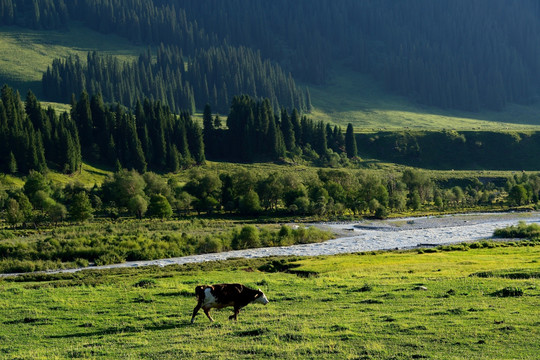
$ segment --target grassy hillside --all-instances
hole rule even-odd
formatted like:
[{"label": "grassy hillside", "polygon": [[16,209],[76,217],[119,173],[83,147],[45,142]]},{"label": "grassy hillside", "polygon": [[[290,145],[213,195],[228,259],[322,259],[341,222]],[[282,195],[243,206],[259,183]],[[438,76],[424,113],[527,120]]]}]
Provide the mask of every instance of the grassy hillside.
[{"label": "grassy hillside", "polygon": [[40,98],[42,92],[41,81],[43,73],[55,58],[64,57],[70,54],[79,54],[84,61],[88,51],[99,51],[104,53],[118,56],[124,59],[128,59],[138,55],[144,48],[129,44],[125,39],[112,35],[105,35],[91,30],[77,23],[71,23],[68,31],[39,31],[26,29],[14,26],[0,27],[0,84],[7,83],[20,91],[23,98],[29,88]]},{"label": "grassy hillside", "polygon": [[384,90],[381,85],[368,76],[348,70],[342,66],[337,66],[331,74],[328,83],[322,86],[309,86],[314,110],[312,114],[312,118],[345,126],[350,122],[359,131],[368,131],[401,129],[405,127],[413,129],[497,130],[514,129],[518,130],[533,129],[540,130],[540,104],[529,106],[511,104],[502,112],[487,111],[476,113],[454,111],[446,111],[416,104],[403,97],[390,94]]},{"label": "grassy hillside", "polygon": [[[0,340],[0,357],[26,359],[104,358],[154,359],[199,358],[248,359],[341,359],[350,358],[373,359],[404,359],[419,358],[442,359],[481,359],[536,358],[540,337],[537,314],[540,299],[538,266],[540,247],[487,248],[418,254],[414,252],[332,256],[273,262],[282,272],[267,273],[257,270],[271,259],[240,260],[175,267],[134,269],[31,277],[0,280]],[[229,309],[213,312],[216,323],[210,323],[201,312],[192,326],[189,322],[196,301],[192,291],[197,284],[239,282],[264,290],[270,301],[267,306],[249,305],[240,313],[238,322],[228,321]]]},{"label": "grassy hillside", "polygon": [[[330,75],[327,84],[319,86],[309,86],[314,110],[311,115],[314,119],[345,126],[350,121],[358,131],[389,130],[406,127],[417,129],[495,130],[511,130],[540,129],[540,104],[528,106],[511,104],[502,112],[487,111],[476,113],[453,111],[445,111],[416,104],[403,97],[390,94],[378,83],[368,76],[349,70],[338,63]],[[79,54],[84,61],[87,52],[95,50],[107,54],[118,56],[122,59],[132,59],[147,48],[133,45],[124,39],[114,35],[105,35],[91,30],[78,23],[71,23],[67,31],[36,31],[13,26],[0,28],[0,83],[6,83],[18,89],[23,97],[29,88],[41,98],[42,90],[40,81],[42,74],[55,58],[64,57],[70,54]],[[68,109],[67,105],[51,103],[53,107],[62,111]]]}]

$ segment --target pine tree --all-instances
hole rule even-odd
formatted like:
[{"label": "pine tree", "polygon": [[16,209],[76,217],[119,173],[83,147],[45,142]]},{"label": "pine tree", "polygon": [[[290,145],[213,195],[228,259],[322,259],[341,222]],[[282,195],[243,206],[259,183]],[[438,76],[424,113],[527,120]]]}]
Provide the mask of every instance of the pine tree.
[{"label": "pine tree", "polygon": [[80,140],[82,148],[88,153],[90,150],[93,143],[93,135],[94,129],[90,104],[89,96],[87,92],[83,91],[80,96],[79,100],[76,102],[74,114],[74,119],[77,125],[78,130],[80,135]]},{"label": "pine tree", "polygon": [[206,147],[206,151],[210,156],[214,156],[215,131],[214,124],[212,117],[211,109],[209,104],[206,104],[203,113],[203,137],[204,143]]},{"label": "pine tree", "polygon": [[8,167],[8,169],[11,174],[15,174],[17,171],[17,163],[14,155],[13,152],[10,152]]},{"label": "pine tree", "polygon": [[295,141],[295,135],[292,122],[285,109],[282,109],[281,114],[281,129],[283,134],[285,146],[288,151],[292,151],[296,146]]},{"label": "pine tree", "polygon": [[357,156],[357,146],[353,127],[351,123],[349,123],[347,127],[346,133],[345,136],[345,145],[347,156],[350,158]]}]

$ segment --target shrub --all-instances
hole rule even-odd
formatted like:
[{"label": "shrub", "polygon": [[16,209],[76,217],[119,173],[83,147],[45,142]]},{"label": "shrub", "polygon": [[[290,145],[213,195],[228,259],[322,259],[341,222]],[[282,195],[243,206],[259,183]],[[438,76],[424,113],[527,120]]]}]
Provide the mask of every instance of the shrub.
[{"label": "shrub", "polygon": [[134,287],[145,288],[151,288],[156,286],[157,284],[156,280],[154,279],[142,279],[133,285]]},{"label": "shrub", "polygon": [[125,258],[115,252],[109,252],[111,253],[104,254],[95,260],[96,265],[101,266],[101,265],[105,265],[121,263],[125,262],[126,260]]},{"label": "shrub", "polygon": [[523,296],[523,290],[519,288],[515,287],[506,287],[502,289],[495,292],[491,294],[492,296],[503,297],[518,297]]},{"label": "shrub", "polygon": [[261,242],[259,238],[259,231],[255,226],[251,225],[247,225],[242,228],[240,232],[233,241],[232,245],[234,249],[244,249],[260,247],[261,246]]},{"label": "shrub", "polygon": [[222,243],[220,239],[213,237],[207,236],[204,240],[200,242],[197,251],[199,254],[210,253],[214,253],[222,251]]}]

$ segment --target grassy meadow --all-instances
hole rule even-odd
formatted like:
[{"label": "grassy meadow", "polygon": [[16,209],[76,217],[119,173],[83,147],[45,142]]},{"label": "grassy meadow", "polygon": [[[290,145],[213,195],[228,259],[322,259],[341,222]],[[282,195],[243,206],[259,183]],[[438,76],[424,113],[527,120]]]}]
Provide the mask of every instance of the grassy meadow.
[{"label": "grassy meadow", "polygon": [[319,86],[308,85],[314,109],[310,115],[313,119],[345,126],[351,122],[357,131],[401,130],[405,128],[424,130],[439,130],[443,129],[466,130],[525,130],[529,129],[539,130],[540,122],[538,116],[540,109],[540,104],[528,106],[514,104],[508,105],[502,112],[484,111],[476,113],[451,110],[446,111],[441,109],[421,105],[401,96],[394,95],[385,91],[381,84],[366,75],[349,70],[342,66],[337,65],[329,76],[327,83]]},{"label": "grassy meadow", "polygon": [[[65,359],[69,358],[144,359],[208,358],[217,359],[415,359],[537,359],[540,342],[538,311],[540,303],[540,247],[535,246],[470,249],[466,251],[396,252],[356,254],[308,258],[238,260],[178,266],[50,275],[31,275],[0,280],[0,359]],[[201,311],[194,324],[190,324],[191,313],[196,303],[193,291],[196,284],[238,282],[264,290],[270,302],[267,306],[249,305],[240,314],[238,322],[228,321],[229,309],[213,311],[215,322],[211,324]]]},{"label": "grassy meadow", "polygon": [[[81,24],[74,22],[69,25],[69,30],[61,31],[41,31],[26,29],[15,26],[6,26],[0,27],[0,83],[7,83],[20,91],[24,100],[27,90],[31,89],[39,99],[42,93],[41,79],[48,66],[52,64],[53,59],[65,57],[71,54],[78,54],[84,62],[88,51],[97,51],[107,54],[117,56],[121,59],[134,59],[146,48],[133,45],[122,38],[114,35],[105,35],[88,29]],[[56,105],[59,110],[64,110],[66,106]]]}]

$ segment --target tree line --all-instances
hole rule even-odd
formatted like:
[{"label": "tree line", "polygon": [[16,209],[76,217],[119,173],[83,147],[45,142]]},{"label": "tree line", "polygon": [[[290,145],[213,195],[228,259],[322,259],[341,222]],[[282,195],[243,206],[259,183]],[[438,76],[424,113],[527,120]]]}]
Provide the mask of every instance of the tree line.
[{"label": "tree line", "polygon": [[262,173],[241,169],[234,171],[205,171],[195,168],[190,171],[187,183],[174,178],[167,179],[152,172],[141,174],[134,170],[121,170],[109,176],[101,186],[95,186],[89,189],[77,184],[62,185],[51,181],[39,172],[31,172],[26,178],[24,186],[19,190],[0,191],[0,210],[7,222],[14,226],[37,226],[42,223],[56,223],[67,220],[84,221],[96,216],[116,219],[120,216],[167,218],[192,214],[226,214],[248,216],[272,215],[317,216],[324,218],[333,218],[346,215],[385,217],[391,213],[424,210],[440,211],[484,207],[489,208],[538,204],[540,192],[540,175],[516,174],[499,185],[489,182],[482,183],[478,178],[462,179],[460,185],[450,182],[440,182],[430,177],[428,173],[415,170],[406,170],[400,173],[377,174],[365,171],[321,170],[307,174],[270,172]]},{"label": "tree line", "polygon": [[78,172],[83,160],[95,162],[112,167],[136,169],[144,173],[148,168],[161,171],[176,171],[183,167],[204,163],[205,157],[202,130],[187,111],[177,115],[160,102],[147,99],[137,102],[134,112],[128,111],[121,104],[106,105],[100,94],[89,96],[84,90],[78,98],[72,97],[70,113],[65,112],[58,116],[53,108],[43,109],[33,93],[29,90],[24,105],[17,92],[5,85],[2,89],[0,103],[0,173],[27,173],[33,170],[43,172],[49,168],[66,173]]},{"label": "tree line", "polygon": [[[355,1],[301,0],[292,3],[286,0],[264,1],[241,0],[224,2],[219,0],[196,1],[150,0],[105,0],[97,2],[90,0],[1,0],[0,5],[0,25],[14,24],[41,29],[69,27],[69,20],[83,21],[88,27],[104,33],[115,33],[137,43],[157,46],[162,43],[177,46],[190,56],[212,48],[221,49],[246,47],[263,58],[277,61],[286,73],[291,72],[296,78],[313,83],[325,83],[334,63],[339,61],[356,70],[368,73],[384,82],[389,90],[405,95],[418,102],[439,107],[473,111],[482,109],[501,110],[508,102],[529,103],[537,99],[540,76],[538,48],[540,44],[540,5],[534,0],[510,0],[493,0],[437,2],[426,0],[399,2],[388,0]],[[211,79],[207,78],[211,98],[213,90]],[[223,90],[216,85],[217,94]],[[197,80],[204,84],[204,76]]]},{"label": "tree line", "polygon": [[[508,103],[531,103],[537,98],[540,75],[539,61],[540,30],[540,5],[534,0],[519,1],[519,7],[515,0],[494,0],[438,2],[423,0],[400,2],[390,0],[344,1],[312,0],[239,1],[105,0],[99,2],[88,0],[1,0],[0,5],[0,25],[14,24],[41,29],[69,27],[69,20],[83,21],[90,28],[105,33],[115,33],[137,43],[157,46],[162,43],[177,46],[190,56],[214,48],[228,56],[236,56],[226,51],[228,45],[240,50],[243,46],[256,53],[260,50],[261,58],[278,62],[285,73],[291,72],[296,78],[313,83],[325,83],[334,63],[339,60],[353,69],[368,73],[382,81],[390,91],[405,95],[418,102],[439,107],[475,111],[485,108],[499,111]],[[213,93],[212,81],[207,73],[208,91],[211,99]],[[198,76],[198,81],[204,84],[204,76]],[[216,84],[218,95],[223,90]]]},{"label": "tree line", "polygon": [[294,80],[275,63],[262,59],[260,54],[244,47],[236,48],[228,46],[197,51],[192,57],[185,57],[182,49],[176,46],[166,46],[162,45],[157,48],[156,60],[150,50],[140,55],[137,61],[123,63],[114,57],[100,55],[95,52],[88,53],[85,63],[76,54],[63,59],[55,59],[43,75],[42,84],[45,96],[54,101],[68,102],[72,93],[79,94],[84,90],[94,94],[101,93],[106,102],[118,102],[129,107],[134,107],[137,100],[145,97],[160,100],[177,112],[186,109],[193,113],[196,108],[202,109],[208,102],[216,111],[227,113],[230,99],[237,94],[248,94],[255,97],[270,99],[274,108],[284,107],[290,109],[296,108],[303,112],[312,109],[309,93],[298,88]]},{"label": "tree line", "polygon": [[78,98],[72,96],[70,113],[65,112],[58,117],[53,108],[43,109],[33,93],[29,90],[24,106],[17,92],[7,86],[3,86],[0,104],[0,153],[2,167],[0,171],[6,173],[27,173],[31,170],[44,172],[48,167],[67,173],[78,171],[83,160],[118,169],[122,168],[133,169],[143,173],[148,170],[162,172],[174,172],[204,163],[208,154],[210,159],[233,161],[274,161],[287,158],[321,165],[338,166],[346,165],[358,155],[352,125],[344,135],[340,127],[313,121],[305,116],[300,116],[298,110],[274,112],[270,99],[257,100],[247,95],[234,96],[225,127],[218,115],[213,115],[210,105],[205,106],[202,129],[187,110],[176,114],[164,103],[145,98],[141,101],[137,99],[132,111],[117,103],[109,104],[105,103],[100,93],[90,95],[84,90]]},{"label": "tree line", "polygon": [[222,128],[219,116],[213,118],[210,106],[206,106],[203,115],[204,138],[209,158],[225,160],[251,162],[256,160],[303,159],[315,164],[326,166],[338,166],[347,164],[349,160],[357,157],[356,141],[354,135],[354,129],[350,123],[344,135],[340,127],[314,121],[305,115],[300,115],[298,110],[294,109],[290,112],[283,108],[276,114],[269,99],[257,100],[247,95],[242,95],[233,97],[225,128]]},{"label": "tree line", "polygon": [[527,170],[534,171],[540,167],[540,162],[538,158],[531,155],[538,152],[540,145],[540,133],[535,131],[456,131],[452,130],[430,131],[418,131],[407,130],[403,131],[382,131],[375,133],[356,133],[358,151],[366,158],[375,158],[384,161],[422,168],[439,169],[462,169]]},{"label": "tree line", "polygon": [[84,159],[121,168],[135,169],[143,173],[150,169],[162,172],[174,172],[184,167],[205,163],[205,153],[201,127],[191,117],[188,112],[183,112],[178,115],[171,112],[168,106],[164,105],[159,101],[146,100],[136,102],[134,112],[125,110],[122,105],[105,105],[100,94],[89,96],[84,90],[78,99],[73,98],[71,116],[79,128],[81,148]]}]

